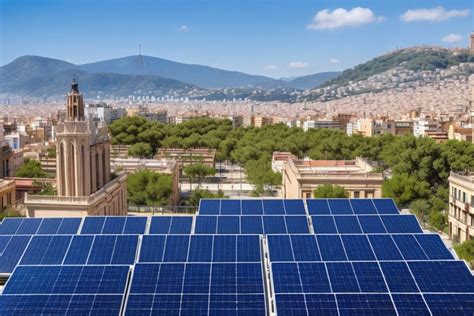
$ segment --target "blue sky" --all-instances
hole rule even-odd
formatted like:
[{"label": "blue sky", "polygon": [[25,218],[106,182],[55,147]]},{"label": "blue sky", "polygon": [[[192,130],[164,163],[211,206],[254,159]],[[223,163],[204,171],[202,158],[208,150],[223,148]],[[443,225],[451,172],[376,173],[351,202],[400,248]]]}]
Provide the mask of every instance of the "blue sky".
[{"label": "blue sky", "polygon": [[115,0],[0,0],[0,64],[3,65],[22,55],[38,55],[61,59],[76,63],[84,63],[137,54],[139,43],[142,47],[142,53],[186,63],[193,63],[275,77],[294,76],[324,71],[343,70],[395,48],[424,44],[448,46],[467,46],[469,33],[474,30],[474,0],[435,1],[421,0],[379,0],[375,1],[301,0]]}]

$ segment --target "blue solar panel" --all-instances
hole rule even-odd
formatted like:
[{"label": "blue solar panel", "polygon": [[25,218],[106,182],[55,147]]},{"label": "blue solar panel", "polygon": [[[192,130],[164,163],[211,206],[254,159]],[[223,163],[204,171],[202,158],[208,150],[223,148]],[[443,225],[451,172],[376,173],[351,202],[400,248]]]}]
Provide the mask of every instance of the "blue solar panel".
[{"label": "blue solar panel", "polygon": [[218,219],[217,233],[220,234],[239,234],[240,232],[240,217],[238,216],[219,216]]},{"label": "blue solar panel", "polygon": [[201,236],[196,235],[191,237],[188,262],[212,262],[213,237],[211,236],[199,235]]},{"label": "blue solar panel", "polygon": [[349,204],[349,199],[328,199],[328,203],[330,208],[331,214],[335,215],[346,214],[353,214],[352,208],[350,202]]},{"label": "blue solar panel", "polygon": [[40,234],[53,235],[57,233],[61,224],[63,220],[62,218],[44,218],[36,234]]},{"label": "blue solar panel", "polygon": [[27,218],[22,221],[16,232],[16,234],[21,235],[35,235],[41,223],[42,219],[40,218]]},{"label": "blue solar panel", "polygon": [[192,264],[186,265],[186,268],[184,276],[183,293],[189,294],[190,293],[198,294],[201,293],[209,293],[209,282],[211,271],[211,264],[204,264]]},{"label": "blue solar panel", "polygon": [[420,226],[414,215],[386,215],[384,216],[380,216],[385,226],[388,233],[423,233]]},{"label": "blue solar panel", "polygon": [[299,199],[285,199],[287,200],[283,200],[285,209],[286,210],[286,214],[291,215],[305,215],[306,213],[304,206],[303,200]]},{"label": "blue solar panel", "polygon": [[286,235],[268,235],[267,238],[269,249],[270,256],[270,260],[274,262],[277,261],[294,261],[293,253],[290,238],[290,236]]},{"label": "blue solar panel", "polygon": [[147,218],[145,217],[135,217],[129,216],[126,218],[126,222],[123,230],[123,234],[144,234],[145,232],[147,222]]},{"label": "blue solar panel", "polygon": [[394,235],[392,236],[398,248],[402,254],[405,260],[427,260],[428,258],[423,250],[413,235]]},{"label": "blue solar panel", "polygon": [[416,315],[427,316],[431,315],[426,305],[422,296],[418,294],[392,294],[392,298],[394,302],[399,315]]},{"label": "blue solar panel", "polygon": [[172,219],[170,227],[170,234],[190,234],[191,232],[192,227],[193,217],[189,216],[173,216]]},{"label": "blue solar panel", "polygon": [[237,271],[236,277],[237,285],[237,289],[236,293],[243,294],[264,294],[262,270],[262,266],[260,262],[257,263],[236,263]]},{"label": "blue solar panel", "polygon": [[319,252],[318,246],[314,235],[292,235],[291,240],[292,248],[295,260],[298,261],[321,261],[321,258]]},{"label": "blue solar panel", "polygon": [[366,234],[375,234],[380,233],[384,234],[387,233],[383,224],[379,216],[358,216],[358,219],[363,232]]},{"label": "blue solar panel", "polygon": [[333,216],[312,216],[312,223],[314,230],[315,234],[336,234],[337,232],[336,224],[335,224]]},{"label": "blue solar panel", "polygon": [[220,200],[218,199],[201,199],[200,202],[199,211],[199,215],[219,215],[220,213]]},{"label": "blue solar panel", "polygon": [[272,263],[272,272],[274,284],[274,289],[276,294],[283,293],[302,293],[302,287],[298,267],[296,263]]},{"label": "blue solar panel", "polygon": [[73,315],[106,315],[104,314],[116,315],[120,314],[120,310],[123,298],[123,295],[2,295],[0,298],[0,315],[64,315],[68,314]]},{"label": "blue solar panel", "polygon": [[362,231],[357,218],[356,216],[335,216],[334,218],[339,235],[340,234],[345,234],[362,233]]},{"label": "blue solar panel", "polygon": [[331,293],[331,287],[325,265],[324,263],[298,263],[298,269],[301,277],[301,281],[304,293]]},{"label": "blue solar panel", "polygon": [[328,273],[331,283],[332,290],[334,293],[343,292],[341,293],[350,292],[360,292],[356,276],[352,267],[351,263],[347,262],[340,262],[336,263],[326,263]]},{"label": "blue solar panel", "polygon": [[385,284],[384,278],[377,262],[353,262],[352,264],[355,274],[357,278],[360,289],[362,292],[373,293],[380,293],[389,292]]},{"label": "blue solar panel", "polygon": [[63,264],[86,264],[92,245],[94,241],[94,236],[89,236],[77,235],[73,236],[68,250],[64,260]]},{"label": "blue solar panel", "polygon": [[81,234],[101,234],[105,221],[105,217],[86,217],[84,220],[83,225],[81,230]]},{"label": "blue solar panel", "polygon": [[72,234],[74,235],[78,233],[78,230],[81,223],[82,219],[78,218],[64,218],[58,231],[57,234]]},{"label": "blue solar panel", "polygon": [[286,214],[283,202],[282,200],[268,199],[263,199],[263,204],[264,214],[267,215],[284,215]]},{"label": "blue solar panel", "polygon": [[163,262],[186,262],[187,258],[189,243],[189,236],[168,236],[166,240],[165,249],[163,258]]},{"label": "blue solar panel", "polygon": [[196,219],[195,224],[195,228],[194,233],[197,234],[215,234],[217,231],[217,216],[197,216]]},{"label": "blue solar panel", "polygon": [[334,294],[306,294],[305,299],[307,310],[309,315],[339,315],[337,305]]},{"label": "blue solar panel", "polygon": [[4,218],[0,227],[0,235],[14,235],[18,229],[23,220],[22,218]]},{"label": "blue solar panel", "polygon": [[337,294],[336,298],[338,305],[339,313],[342,315],[388,315],[398,315],[394,307],[390,297],[388,294]]},{"label": "blue solar panel", "polygon": [[300,234],[309,233],[309,229],[308,222],[306,216],[285,216],[287,231],[290,234]]},{"label": "blue solar panel", "polygon": [[183,280],[185,264],[169,263],[167,264],[160,264],[159,278],[155,281],[156,287],[154,291],[156,293],[170,294],[177,293],[181,293],[182,291]]},{"label": "blue solar panel", "polygon": [[242,200],[242,215],[263,215],[263,207],[262,200],[258,199],[256,200]]},{"label": "blue solar panel", "polygon": [[375,256],[373,252],[366,236],[362,235],[342,235],[341,237],[343,242],[346,253],[349,261],[371,261],[375,260]]},{"label": "blue solar panel", "polygon": [[354,214],[362,215],[363,214],[377,214],[377,211],[372,201],[372,199],[351,199],[350,202],[351,203]]},{"label": "blue solar panel", "polygon": [[101,235],[95,237],[88,260],[88,264],[133,264],[135,257],[138,238],[135,236],[122,235],[114,236],[99,236]]},{"label": "blue solar panel", "polygon": [[286,234],[287,232],[285,220],[283,216],[263,216],[264,232],[266,234]]},{"label": "blue solar panel", "polygon": [[237,236],[237,262],[261,262],[260,240],[259,236],[244,235],[242,236]]},{"label": "blue solar panel", "polygon": [[71,236],[33,236],[30,242],[28,247],[23,255],[22,259],[20,264],[25,265],[61,265],[68,249],[71,240]]},{"label": "blue solar panel", "polygon": [[425,253],[431,260],[446,259],[454,259],[453,256],[446,247],[440,237],[436,234],[426,234],[421,235],[414,235],[418,243],[423,249]]},{"label": "blue solar panel", "polygon": [[396,293],[406,293],[419,292],[416,283],[412,277],[409,269],[405,262],[380,262],[381,268],[390,291]]},{"label": "blue solar panel", "polygon": [[425,294],[424,297],[433,315],[474,315],[474,294]]},{"label": "blue solar panel", "polygon": [[[278,315],[307,315],[306,308],[305,299],[305,295],[301,294],[276,294],[276,308],[278,312]],[[318,314],[313,314],[316,315]]]},{"label": "blue solar panel", "polygon": [[30,240],[31,236],[9,236],[8,242],[4,239],[3,244],[4,242],[4,250],[0,257],[0,272],[5,273],[11,273],[20,260]]},{"label": "blue solar panel", "polygon": [[474,277],[463,261],[414,261],[408,263],[410,269],[419,287],[420,291],[424,292],[439,293],[474,292]]},{"label": "blue solar panel", "polygon": [[403,259],[395,244],[390,235],[368,235],[372,248],[378,260],[382,261],[383,260],[403,260]]},{"label": "blue solar panel", "polygon": [[235,264],[213,264],[212,268],[211,287],[211,293],[218,293],[222,294],[229,293],[236,293],[237,289],[237,273]]},{"label": "blue solar panel", "polygon": [[166,239],[166,236],[154,235],[144,235],[142,241],[140,252],[140,257],[139,262],[162,262]]},{"label": "blue solar panel", "polygon": [[229,200],[223,199],[222,201],[221,199],[220,211],[220,215],[241,215],[241,204],[240,200]]},{"label": "blue solar panel", "polygon": [[2,294],[123,294],[129,270],[129,266],[18,266],[5,288]]},{"label": "blue solar panel", "polygon": [[342,242],[339,236],[335,235],[318,235],[316,236],[320,251],[322,260],[325,261],[346,261],[347,259]]},{"label": "blue solar panel", "polygon": [[214,237],[213,260],[215,262],[236,262],[236,236],[221,236],[217,235]]},{"label": "blue solar panel", "polygon": [[329,208],[328,201],[325,199],[307,199],[306,201],[308,209],[309,215],[330,215],[331,213]]},{"label": "blue solar panel", "polygon": [[244,234],[263,234],[263,226],[262,217],[260,216],[241,216],[240,221],[241,219],[241,233]]},{"label": "blue solar panel", "polygon": [[106,217],[105,222],[102,230],[102,234],[122,234],[125,224],[126,218],[124,217]]},{"label": "blue solar panel", "polygon": [[152,217],[151,222],[149,233],[152,234],[168,234],[170,229],[171,221],[172,217],[168,216],[156,216]]},{"label": "blue solar panel", "polygon": [[379,214],[399,214],[399,211],[394,202],[392,199],[373,199],[373,202],[376,207]]}]

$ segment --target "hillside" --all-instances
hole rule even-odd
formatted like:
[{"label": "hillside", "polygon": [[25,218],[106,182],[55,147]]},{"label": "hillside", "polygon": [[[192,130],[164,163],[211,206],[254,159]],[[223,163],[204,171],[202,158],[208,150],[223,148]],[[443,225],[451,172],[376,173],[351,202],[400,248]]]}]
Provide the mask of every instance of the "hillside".
[{"label": "hillside", "polygon": [[288,85],[294,88],[303,90],[320,86],[327,82],[327,81],[332,79],[340,74],[340,72],[323,72],[299,77],[288,79],[290,80],[285,80]]},{"label": "hillside", "polygon": [[403,49],[377,57],[369,61],[344,71],[334,78],[324,83],[321,87],[332,86],[339,87],[347,84],[352,81],[353,82],[365,80],[374,75],[382,73],[399,66],[403,66],[406,69],[416,71],[433,71],[437,69],[445,69],[451,66],[466,62],[474,62],[474,55],[467,50],[454,51],[442,48],[424,47],[416,47]]},{"label": "hillside", "polygon": [[251,75],[240,72],[223,70],[206,66],[191,64],[186,64],[155,57],[134,55],[117,59],[107,60],[78,66],[79,68],[88,72],[99,73],[106,72],[111,73],[141,75],[156,75],[161,77],[173,79],[195,85],[204,89],[252,87],[277,87],[285,84],[278,80],[262,76]]}]

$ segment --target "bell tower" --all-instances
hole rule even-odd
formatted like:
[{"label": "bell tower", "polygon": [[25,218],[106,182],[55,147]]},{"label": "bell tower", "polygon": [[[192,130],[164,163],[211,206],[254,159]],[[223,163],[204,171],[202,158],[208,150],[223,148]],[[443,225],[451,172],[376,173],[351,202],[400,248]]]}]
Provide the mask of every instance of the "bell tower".
[{"label": "bell tower", "polygon": [[73,80],[70,91],[67,97],[67,113],[65,121],[57,126],[57,141],[56,145],[57,159],[57,187],[59,196],[78,197],[83,196],[87,196],[93,193],[91,189],[91,160],[90,156],[91,138],[91,131],[88,123],[84,116],[84,108],[83,97],[79,90],[77,81]]}]

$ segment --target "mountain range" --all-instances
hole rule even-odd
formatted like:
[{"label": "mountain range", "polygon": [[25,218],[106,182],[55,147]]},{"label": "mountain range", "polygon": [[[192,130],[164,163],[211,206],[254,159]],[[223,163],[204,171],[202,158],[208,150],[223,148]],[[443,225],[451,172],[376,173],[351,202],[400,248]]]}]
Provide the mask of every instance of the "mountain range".
[{"label": "mountain range", "polygon": [[56,59],[28,55],[20,57],[0,68],[0,94],[8,94],[44,98],[63,95],[66,87],[74,76],[80,83],[82,90],[99,97],[136,95],[175,96],[181,96],[204,97],[208,95],[220,95],[220,89],[239,89],[239,95],[245,96],[259,89],[267,90],[272,89],[283,91],[299,89],[305,89],[317,86],[336,76],[338,72],[333,72],[317,74],[285,80],[275,79],[263,76],[251,75],[240,72],[224,70],[206,66],[180,63],[156,57],[137,55],[79,65]]}]

